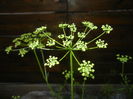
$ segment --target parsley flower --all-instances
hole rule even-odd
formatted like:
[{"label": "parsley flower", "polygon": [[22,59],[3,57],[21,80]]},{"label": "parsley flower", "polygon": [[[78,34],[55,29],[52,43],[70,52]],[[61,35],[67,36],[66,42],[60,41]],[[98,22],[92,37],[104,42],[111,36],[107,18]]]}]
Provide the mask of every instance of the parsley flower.
[{"label": "parsley flower", "polygon": [[63,72],[62,73],[65,77],[66,81],[67,80],[70,78],[71,74],[71,72],[66,70]]},{"label": "parsley flower", "polygon": [[65,47],[69,47],[72,42],[71,40],[65,40],[64,42],[63,40],[63,44]]},{"label": "parsley flower", "polygon": [[19,54],[17,54],[22,56],[20,57],[24,57],[24,56],[28,51],[23,48],[21,49],[19,49]]},{"label": "parsley flower", "polygon": [[113,28],[107,24],[106,25],[102,25],[102,27],[101,27],[103,31],[107,33],[108,35],[113,29]]},{"label": "parsley flower", "polygon": [[96,44],[98,48],[107,48],[107,46],[108,44],[104,42],[106,41],[100,39],[96,41]]},{"label": "parsley flower", "polygon": [[89,79],[89,77],[94,79],[94,75],[92,73],[96,70],[93,69],[94,65],[94,64],[89,61],[83,60],[82,63],[81,63],[79,68],[78,69],[78,70],[84,78],[84,80],[86,80],[88,76]]},{"label": "parsley flower", "polygon": [[62,28],[67,28],[68,24],[59,24],[59,26],[57,27]]},{"label": "parsley flower", "polygon": [[42,26],[38,28],[33,32],[33,33],[37,34],[42,32],[46,30],[48,28],[46,26]]},{"label": "parsley flower", "polygon": [[118,59],[121,63],[125,63],[129,60],[133,58],[132,57],[127,55],[123,55],[117,54],[116,57],[117,55],[117,61]]},{"label": "parsley flower", "polygon": [[78,32],[78,37],[81,38],[85,38],[86,36],[87,35],[83,32]]},{"label": "parsley flower", "polygon": [[62,39],[66,36],[63,34],[62,34],[58,35],[59,40],[60,39]]},{"label": "parsley flower", "polygon": [[59,64],[59,61],[57,59],[59,58],[54,56],[50,56],[48,57],[50,58],[46,59],[46,63],[44,65],[49,67],[50,68],[56,65],[57,64]]},{"label": "parsley flower", "polygon": [[77,28],[75,24],[73,23],[70,25],[68,25],[68,29],[69,27],[71,32],[76,32],[77,30]]},{"label": "parsley flower", "polygon": [[97,29],[97,26],[96,26],[92,23],[88,21],[85,21],[81,23],[92,30]]},{"label": "parsley flower", "polygon": [[73,35],[68,35],[70,36],[66,36],[66,38],[71,40],[75,38],[74,37]]},{"label": "parsley flower", "polygon": [[85,50],[89,47],[87,47],[87,43],[83,41],[79,40],[76,44],[76,49],[84,51],[87,51]]},{"label": "parsley flower", "polygon": [[11,53],[9,52],[12,51],[12,47],[14,46],[8,46],[5,50],[7,54]]},{"label": "parsley flower", "polygon": [[38,46],[39,45],[39,41],[38,40],[34,40],[36,41],[31,42],[28,44],[29,48],[33,49],[32,50]]},{"label": "parsley flower", "polygon": [[51,46],[55,45],[55,40],[53,40],[49,39],[47,42],[46,46]]}]

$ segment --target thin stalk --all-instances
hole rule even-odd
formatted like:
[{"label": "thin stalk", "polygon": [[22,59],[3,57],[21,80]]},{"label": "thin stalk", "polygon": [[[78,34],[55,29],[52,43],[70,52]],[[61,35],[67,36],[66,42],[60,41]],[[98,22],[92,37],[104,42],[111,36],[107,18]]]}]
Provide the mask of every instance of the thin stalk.
[{"label": "thin stalk", "polygon": [[66,38],[66,33],[64,28],[63,27],[63,32]]},{"label": "thin stalk", "polygon": [[60,61],[61,61],[68,55],[69,51],[59,60]]},{"label": "thin stalk", "polygon": [[41,64],[39,60],[38,56],[35,49],[33,51],[36,59],[41,73],[44,80],[46,81],[45,76],[43,70],[41,66]]},{"label": "thin stalk", "polygon": [[85,89],[85,81],[84,79],[82,86],[82,95],[81,99],[84,99],[84,95]]},{"label": "thin stalk", "polygon": [[84,31],[84,33],[87,31],[88,27],[86,27]]},{"label": "thin stalk", "polygon": [[48,81],[45,76],[44,73],[43,68],[42,70],[41,64],[39,60],[38,56],[35,49],[33,51],[36,59],[41,73],[43,78],[46,82],[48,86],[48,88],[49,88],[52,95],[55,96],[55,94],[53,90],[47,81]]},{"label": "thin stalk", "polygon": [[105,32],[102,33],[87,43],[89,44],[94,41],[101,37],[101,36],[105,34]]},{"label": "thin stalk", "polygon": [[[44,66],[45,79],[45,80],[48,85],[48,76],[46,66]],[[40,50],[42,57],[43,63],[44,65],[45,61],[43,50]]]},{"label": "thin stalk", "polygon": [[122,75],[124,75],[124,63],[122,63]]},{"label": "thin stalk", "polygon": [[[91,28],[86,34],[85,37],[91,32]],[[81,38],[81,40],[82,40],[82,39]]]},{"label": "thin stalk", "polygon": [[71,99],[74,99],[74,88],[73,79],[74,81],[73,74],[73,64],[72,51],[70,51],[70,65],[71,77]]},{"label": "thin stalk", "polygon": [[[79,38],[73,46],[74,47],[75,47],[77,42],[84,39],[85,38]],[[91,32],[91,28],[86,34],[85,36],[86,36]],[[87,29],[86,27],[86,29],[85,32]]]},{"label": "thin stalk", "polygon": [[65,47],[63,45],[54,39],[47,35],[46,35],[48,38],[54,40],[55,42],[56,43],[63,47]]},{"label": "thin stalk", "polygon": [[96,45],[95,47],[87,48],[87,50],[90,50],[98,48]]},{"label": "thin stalk", "polygon": [[126,75],[124,75],[124,63],[122,63],[122,67],[121,76],[122,79],[124,84],[127,84],[126,78],[125,80]]},{"label": "thin stalk", "polygon": [[74,58],[78,64],[79,66],[80,64],[80,63],[73,52],[72,53],[72,54]]}]

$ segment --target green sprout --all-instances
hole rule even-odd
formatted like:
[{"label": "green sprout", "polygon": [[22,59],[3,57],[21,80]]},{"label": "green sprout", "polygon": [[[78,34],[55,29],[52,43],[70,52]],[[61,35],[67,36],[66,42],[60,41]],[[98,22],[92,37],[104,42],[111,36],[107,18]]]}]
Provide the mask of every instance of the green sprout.
[{"label": "green sprout", "polygon": [[122,63],[127,63],[130,59],[131,61],[132,57],[127,55],[123,55],[117,54],[116,57],[117,55],[117,60],[121,62]]},{"label": "green sprout", "polygon": [[131,61],[132,57],[127,55],[123,55],[117,54],[116,56],[117,58],[116,59],[123,64],[121,65],[122,67],[120,75],[125,85],[129,85],[127,84],[131,81],[129,81],[127,76],[124,72],[125,67],[125,63],[127,63],[130,59]]}]

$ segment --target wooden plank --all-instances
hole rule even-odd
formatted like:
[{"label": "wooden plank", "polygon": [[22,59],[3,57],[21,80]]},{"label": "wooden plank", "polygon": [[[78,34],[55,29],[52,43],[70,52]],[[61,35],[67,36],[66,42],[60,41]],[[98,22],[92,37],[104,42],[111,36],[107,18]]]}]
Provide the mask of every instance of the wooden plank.
[{"label": "wooden plank", "polygon": [[6,35],[12,34],[14,35],[26,32],[31,32],[35,30],[35,28],[39,27],[43,25],[48,27],[48,30],[52,31],[55,30],[53,31],[57,30],[54,28],[57,28],[59,23],[65,22],[67,20],[66,18],[66,14],[45,14],[47,15],[43,14],[45,15],[25,15],[15,16],[17,15],[11,16],[0,16],[0,34],[3,35],[1,34]]},{"label": "wooden plank", "polygon": [[[133,23],[133,21],[131,21],[133,16],[133,13],[73,13],[68,15],[70,16],[68,17],[64,14],[55,14],[37,15],[30,15],[12,16],[0,16],[0,34],[5,34],[3,35],[10,34],[18,34],[26,32],[30,32],[34,30],[36,28],[43,25],[47,25],[48,26],[48,30],[53,31],[58,31],[57,28],[59,23],[67,22],[68,18],[69,20],[69,23],[74,23],[78,24],[83,21],[86,20],[87,20],[91,21],[97,25],[107,24],[114,25],[129,25],[129,28]],[[53,19],[55,20],[52,20]]]},{"label": "wooden plank", "polygon": [[57,0],[0,0],[0,11],[1,13],[12,12],[30,12],[45,11],[65,11],[66,9],[66,0],[63,1],[65,2],[57,2]]},{"label": "wooden plank", "polygon": [[109,10],[124,9],[132,9],[133,7],[133,1],[131,0],[83,0],[85,1],[79,0],[69,0],[69,4],[68,2],[69,8],[68,6],[70,12],[71,11],[88,11],[103,10]]},{"label": "wooden plank", "polygon": [[69,22],[72,23],[72,22],[77,23],[87,20],[92,22],[96,24],[101,24],[99,25],[104,24],[120,24],[118,25],[125,24],[129,24],[127,25],[133,24],[132,17],[133,19],[133,12],[118,12],[120,13],[114,12],[103,12],[97,13],[93,12],[95,13],[73,13],[69,14]]}]

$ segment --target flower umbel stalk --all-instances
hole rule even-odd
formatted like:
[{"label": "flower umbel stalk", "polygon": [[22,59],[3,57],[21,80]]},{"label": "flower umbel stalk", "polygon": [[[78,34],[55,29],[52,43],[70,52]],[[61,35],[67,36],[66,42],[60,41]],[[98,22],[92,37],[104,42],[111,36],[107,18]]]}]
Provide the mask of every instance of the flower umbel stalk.
[{"label": "flower umbel stalk", "polygon": [[82,95],[81,99],[84,99],[84,95],[85,89],[85,81],[84,79],[82,86]]},{"label": "flower umbel stalk", "polygon": [[[48,78],[47,73],[48,72],[44,71],[43,70],[40,62],[37,54],[35,48],[33,51],[38,64],[41,74],[44,80],[44,82],[45,80],[47,84],[49,89],[50,89],[51,95],[54,96],[55,96],[55,93],[52,88],[49,84],[48,81],[48,80],[47,76]],[[42,54],[43,58],[45,57],[43,56]],[[45,76],[44,73],[44,72],[45,72]],[[41,53],[42,53],[42,52],[41,51]]]},{"label": "flower umbel stalk", "polygon": [[73,64],[72,51],[70,51],[70,66],[71,78],[71,99],[74,99],[74,87],[73,80],[74,82],[73,74],[74,70],[73,72]]}]

